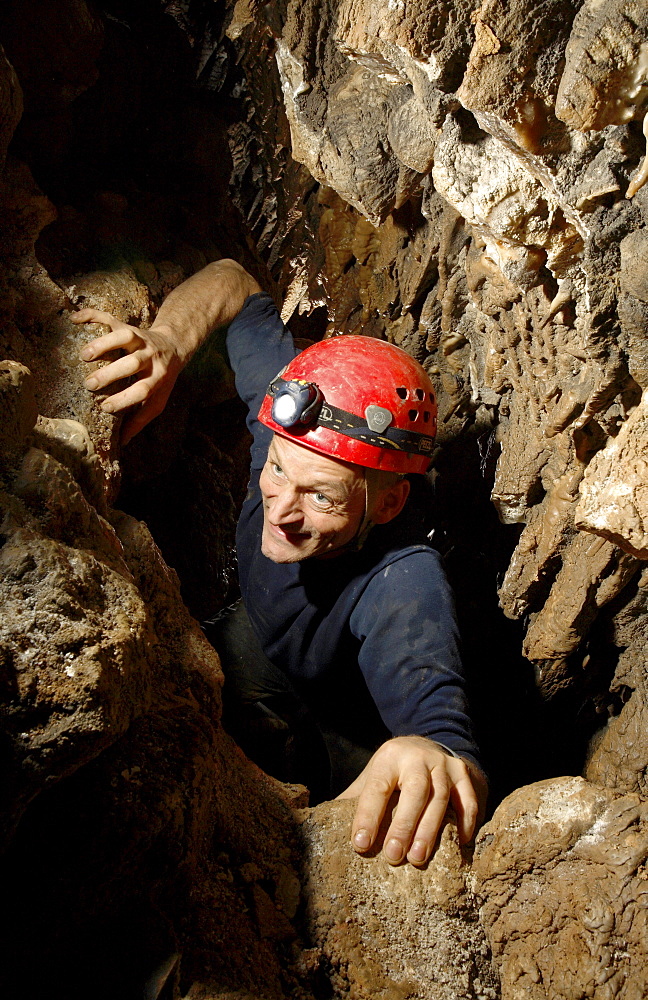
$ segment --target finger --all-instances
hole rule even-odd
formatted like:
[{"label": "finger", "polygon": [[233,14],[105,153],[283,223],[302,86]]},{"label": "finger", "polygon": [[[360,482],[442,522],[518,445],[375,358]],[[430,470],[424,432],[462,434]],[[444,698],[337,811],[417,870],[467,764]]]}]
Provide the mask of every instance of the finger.
[{"label": "finger", "polygon": [[361,853],[369,850],[375,841],[382,820],[397,782],[397,773],[383,766],[380,770],[372,769],[371,761],[365,772],[364,785],[360,794],[352,827],[352,842],[354,849]]},{"label": "finger", "polygon": [[91,361],[96,359],[111,350],[124,349],[132,351],[142,347],[144,341],[133,329],[122,323],[119,328],[110,333],[94,339],[84,346],[78,356],[85,361]]},{"label": "finger", "polygon": [[429,801],[421,816],[413,836],[411,844],[407,853],[407,858],[410,863],[416,865],[423,865],[428,861],[434,849],[442,823],[446,814],[450,793],[450,786],[444,771],[435,769],[432,773],[431,778],[432,793]]},{"label": "finger", "polygon": [[148,380],[141,379],[121,391],[110,396],[101,403],[101,409],[105,412],[116,413],[135,405],[143,403],[149,398],[152,392],[152,387]]},{"label": "finger", "polygon": [[422,761],[418,761],[407,773],[402,780],[398,804],[386,835],[383,852],[387,861],[392,864],[400,864],[406,856],[418,827],[422,815],[434,791],[429,767]]},{"label": "finger", "polygon": [[111,327],[122,322],[113,315],[105,311],[92,308],[84,308],[70,314],[70,318],[73,322],[78,324],[89,323],[103,323]]},{"label": "finger", "polygon": [[95,391],[121,379],[132,376],[142,369],[142,360],[139,354],[135,353],[127,355],[91,373],[85,380],[86,387],[91,391]]},{"label": "finger", "polygon": [[456,814],[460,843],[466,843],[470,841],[475,829],[479,808],[479,802],[470,778],[467,774],[456,781],[450,792],[450,798]]},{"label": "finger", "polygon": [[[121,442],[123,446],[126,446],[134,436],[138,433],[150,422],[161,413],[164,408],[167,399],[161,394],[157,394],[147,403],[136,409],[123,421],[121,432]],[[158,395],[162,396],[158,401]]]},{"label": "finger", "polygon": [[336,796],[336,800],[356,798],[359,796],[364,786],[364,771],[342,792]]}]

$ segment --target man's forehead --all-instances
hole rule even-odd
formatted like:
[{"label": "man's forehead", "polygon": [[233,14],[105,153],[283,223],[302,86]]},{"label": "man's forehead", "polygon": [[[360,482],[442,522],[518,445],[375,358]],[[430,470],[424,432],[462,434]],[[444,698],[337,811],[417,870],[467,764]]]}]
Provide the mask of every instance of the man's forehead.
[{"label": "man's forehead", "polygon": [[275,434],[272,439],[269,451],[269,457],[276,461],[280,460],[289,467],[284,471],[294,470],[301,472],[307,472],[313,479],[319,482],[342,483],[348,488],[356,483],[364,483],[364,469],[356,465],[324,455],[295,441],[289,440]]}]

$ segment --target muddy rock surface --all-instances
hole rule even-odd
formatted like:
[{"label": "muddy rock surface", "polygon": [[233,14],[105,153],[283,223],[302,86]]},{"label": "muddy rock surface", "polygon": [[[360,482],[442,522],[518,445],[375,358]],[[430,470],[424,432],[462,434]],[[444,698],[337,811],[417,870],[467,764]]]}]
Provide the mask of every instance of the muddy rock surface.
[{"label": "muddy rock surface", "polygon": [[[7,898],[0,989],[3,996],[255,1000],[343,997],[390,1000],[640,998],[646,995],[646,816],[648,757],[646,468],[648,365],[648,19],[640,0],[501,0],[228,2],[87,0],[9,2],[0,11],[0,566],[1,870]],[[248,443],[220,332],[184,373],[165,415],[122,451],[119,424],[86,389],[78,351],[99,330],[70,322],[73,310],[94,305],[134,324],[149,325],[165,295],[186,277],[221,255],[238,258],[274,297],[300,337],[363,333],[399,344],[426,366],[439,392],[439,425],[430,526],[456,591],[470,685],[496,809],[477,842],[474,862],[460,851],[450,822],[426,871],[356,857],[348,844],[350,805],[333,802],[308,811],[305,791],[272,781],[247,761],[220,726],[220,666],[199,625],[237,597],[232,536],[246,483]]]},{"label": "muddy rock surface", "polygon": [[648,845],[648,803],[635,794],[622,795],[579,778],[570,777],[541,782],[519,789],[503,802],[479,835],[473,868],[474,886],[483,901],[482,918],[501,978],[501,998],[565,998],[577,996],[638,998],[646,994],[645,946],[646,856]]},{"label": "muddy rock surface", "polygon": [[407,996],[432,1000],[492,1000],[499,995],[498,982],[490,961],[490,952],[478,915],[478,905],[466,882],[470,867],[459,846],[455,827],[447,822],[442,831],[438,848],[424,871],[409,865],[390,866],[379,853],[364,858],[355,854],[349,842],[349,829],[353,814],[353,802],[342,801],[322,804],[313,810],[302,827],[305,844],[307,923],[313,958],[330,966],[335,994],[361,1000],[376,996],[391,998]]}]

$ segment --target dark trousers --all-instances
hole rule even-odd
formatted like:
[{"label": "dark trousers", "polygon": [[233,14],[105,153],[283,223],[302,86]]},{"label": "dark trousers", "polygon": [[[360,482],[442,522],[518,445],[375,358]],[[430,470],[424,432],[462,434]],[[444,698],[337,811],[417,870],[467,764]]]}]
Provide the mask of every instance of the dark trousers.
[{"label": "dark trousers", "polygon": [[251,760],[268,773],[284,782],[304,784],[309,788],[311,805],[335,796],[345,789],[364,768],[375,748],[357,745],[328,726],[325,719],[316,718],[287,676],[265,656],[253,631],[243,604],[239,602],[232,610],[226,612],[214,622],[203,624],[207,637],[220,655],[225,677],[223,696],[223,725]]}]

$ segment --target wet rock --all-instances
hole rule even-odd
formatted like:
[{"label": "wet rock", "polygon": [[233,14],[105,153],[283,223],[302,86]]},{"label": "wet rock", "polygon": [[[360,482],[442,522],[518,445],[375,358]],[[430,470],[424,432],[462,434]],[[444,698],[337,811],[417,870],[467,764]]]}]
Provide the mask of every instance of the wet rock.
[{"label": "wet rock", "polygon": [[463,135],[459,121],[448,119],[436,147],[432,175],[436,189],[486,240],[542,247],[547,251],[547,265],[561,275],[566,267],[577,259],[581,244],[580,235],[564,218],[557,198],[540,185],[518,156],[493,136]]},{"label": "wet rock", "polygon": [[352,59],[369,68],[378,75],[399,80],[408,80],[421,97],[433,86],[443,90],[452,90],[456,85],[465,64],[470,36],[471,5],[462,0],[452,3],[442,0],[426,3],[407,4],[383,2],[368,6],[361,0],[342,0],[338,8],[335,37],[342,51]]},{"label": "wet rock", "polygon": [[586,0],[576,16],[566,53],[566,62],[557,97],[556,113],[559,118],[578,130],[601,129],[610,124],[618,124],[644,115],[648,99],[648,21],[645,6],[638,0]]},{"label": "wet rock", "polygon": [[489,131],[494,131],[495,123],[499,125],[501,136],[523,149],[535,152],[556,142],[553,111],[560,70],[572,21],[580,4],[572,0],[553,0],[540,6],[532,0],[520,0],[510,3],[505,0],[486,0],[473,12],[472,19],[475,25],[475,40],[465,74],[457,94],[464,107],[476,113],[478,122]]}]

